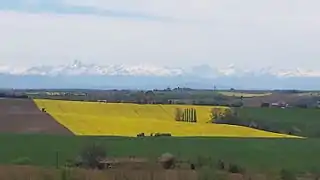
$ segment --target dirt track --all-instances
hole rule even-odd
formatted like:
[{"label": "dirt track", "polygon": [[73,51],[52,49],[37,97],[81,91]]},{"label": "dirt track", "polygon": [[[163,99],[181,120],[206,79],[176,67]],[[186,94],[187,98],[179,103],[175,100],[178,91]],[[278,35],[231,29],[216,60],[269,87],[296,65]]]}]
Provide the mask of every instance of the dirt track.
[{"label": "dirt track", "polygon": [[72,135],[72,132],[60,124],[56,121],[48,114],[40,111],[32,100],[26,99],[0,99],[0,133],[21,133],[28,134],[32,133],[53,134],[57,134]]}]

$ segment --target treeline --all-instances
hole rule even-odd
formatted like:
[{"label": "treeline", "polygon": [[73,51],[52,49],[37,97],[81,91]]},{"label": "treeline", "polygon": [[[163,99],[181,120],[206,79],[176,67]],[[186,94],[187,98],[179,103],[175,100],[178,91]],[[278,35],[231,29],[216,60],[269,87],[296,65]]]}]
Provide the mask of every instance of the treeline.
[{"label": "treeline", "polygon": [[12,94],[4,93],[0,93],[0,98],[13,98],[28,99],[29,97],[29,96],[22,94]]},{"label": "treeline", "polygon": [[211,90],[194,90],[183,88],[171,90],[156,90],[144,91],[122,90],[113,90],[103,91],[99,90],[93,91],[87,91],[85,96],[78,96],[73,93],[64,93],[59,92],[54,95],[50,95],[45,93],[36,93],[30,94],[31,98],[64,100],[79,101],[99,102],[122,103],[126,103],[149,104],[179,104],[202,105],[221,106],[238,107],[242,106],[241,100],[233,100],[236,98],[227,97],[215,92]]}]

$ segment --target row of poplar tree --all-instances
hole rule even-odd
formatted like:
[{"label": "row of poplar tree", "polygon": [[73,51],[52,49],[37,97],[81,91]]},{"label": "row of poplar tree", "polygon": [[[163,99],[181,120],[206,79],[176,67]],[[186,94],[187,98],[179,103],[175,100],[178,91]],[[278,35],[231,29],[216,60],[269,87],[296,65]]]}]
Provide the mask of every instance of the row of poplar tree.
[{"label": "row of poplar tree", "polygon": [[176,121],[191,122],[197,122],[197,113],[195,108],[187,108],[183,110],[181,108],[177,108],[176,110],[175,119]]}]

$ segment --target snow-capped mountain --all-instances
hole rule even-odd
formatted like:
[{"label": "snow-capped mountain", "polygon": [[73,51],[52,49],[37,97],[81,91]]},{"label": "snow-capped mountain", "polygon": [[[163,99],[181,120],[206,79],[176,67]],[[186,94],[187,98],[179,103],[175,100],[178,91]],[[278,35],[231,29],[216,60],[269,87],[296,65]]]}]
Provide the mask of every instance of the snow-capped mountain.
[{"label": "snow-capped mountain", "polygon": [[86,64],[76,59],[73,63],[64,65],[50,66],[36,66],[28,68],[10,68],[7,66],[0,67],[0,73],[10,74],[17,75],[45,75],[49,76],[66,75],[122,75],[143,76],[172,76],[179,75],[183,74],[182,70],[177,68],[169,68],[152,66],[142,65],[129,66],[121,65],[117,65],[101,66],[93,64]]},{"label": "snow-capped mountain", "polygon": [[260,76],[269,75],[279,77],[320,77],[320,71],[305,70],[300,68],[292,69],[277,69],[270,67],[254,70],[250,70],[240,69],[236,67],[232,64],[226,67],[211,67],[207,65],[201,65],[189,68],[160,67],[147,65],[136,65],[132,66],[122,65],[115,65],[101,66],[93,64],[85,64],[78,60],[76,60],[69,64],[53,66],[36,66],[28,68],[18,67],[0,66],[0,73],[4,74],[19,75],[44,75],[48,76],[67,75],[101,75],[112,76],[116,75],[135,76],[161,76],[159,77],[182,76],[186,75],[189,76],[210,77],[231,76],[242,77],[247,75],[252,76]]},{"label": "snow-capped mountain", "polygon": [[93,64],[87,64],[77,60],[69,64],[53,66],[18,67],[0,66],[0,88],[88,88],[111,89],[148,89],[174,87],[206,88],[211,89],[215,86],[219,88],[254,89],[320,89],[320,84],[314,82],[318,82],[320,78],[320,72],[308,70],[304,70],[299,68],[293,69],[277,69],[273,67],[268,67],[256,70],[249,70],[238,68],[234,65],[230,65],[226,67],[211,67],[207,65],[201,65],[189,68],[160,67],[148,65],[137,65],[133,66],[125,65],[115,65],[101,66]]}]

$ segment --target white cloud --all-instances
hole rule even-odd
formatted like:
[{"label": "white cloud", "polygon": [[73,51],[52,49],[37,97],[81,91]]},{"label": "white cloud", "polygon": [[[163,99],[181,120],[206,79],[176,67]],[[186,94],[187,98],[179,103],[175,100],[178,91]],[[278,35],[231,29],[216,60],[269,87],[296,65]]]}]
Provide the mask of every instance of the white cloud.
[{"label": "white cloud", "polygon": [[93,0],[89,1],[85,0],[64,0],[65,3],[69,5],[74,5],[92,7],[100,9],[112,10],[126,12],[134,12],[143,13],[147,15],[155,15],[168,17],[172,17],[181,19],[195,17],[200,17],[204,18],[208,16],[212,15],[211,6],[213,1],[209,0],[199,0],[201,1],[187,0],[137,0],[134,1],[130,0],[121,0],[117,1],[105,0]]},{"label": "white cloud", "polygon": [[123,12],[132,12],[155,16],[176,18],[183,21],[146,21],[139,19],[119,18],[89,15],[29,14],[25,13],[0,11],[0,64],[21,64],[25,65],[65,63],[77,58],[83,61],[105,64],[146,64],[176,66],[186,66],[206,63],[215,66],[225,66],[229,64],[250,68],[267,66],[316,68],[319,64],[320,54],[318,50],[320,39],[320,13],[317,9],[320,5],[320,1],[311,0],[307,1],[289,0],[278,1],[274,0],[257,1],[253,0],[242,1],[220,0],[134,0],[119,0],[115,1],[105,0],[64,0],[65,4],[72,5],[94,7],[99,9]]},{"label": "white cloud", "polygon": [[243,18],[261,20],[289,20],[287,19],[295,20],[299,18],[316,20],[317,16],[320,14],[318,10],[320,3],[318,0],[310,0],[306,1],[298,0],[259,0],[261,1],[253,0],[178,0],[119,0],[115,1],[111,0],[62,0],[65,4],[90,7],[94,7],[100,9],[112,10],[130,12],[137,12],[152,15],[171,17],[182,19],[205,20],[216,20],[221,18],[228,19],[246,20]]},{"label": "white cloud", "polygon": [[85,61],[91,60],[102,63],[136,63],[167,64],[183,62],[196,58],[200,58],[206,55],[210,46],[209,30],[199,27],[181,24],[167,24],[162,22],[142,21],[133,21],[122,19],[97,17],[95,16],[67,15],[38,14],[30,14],[7,12],[2,12],[0,15],[0,32],[1,36],[0,49],[1,62],[9,59],[11,63],[16,63],[23,60],[25,64],[34,63],[38,63],[42,60],[46,63],[62,63],[66,60],[72,60],[72,58],[79,58]]}]

